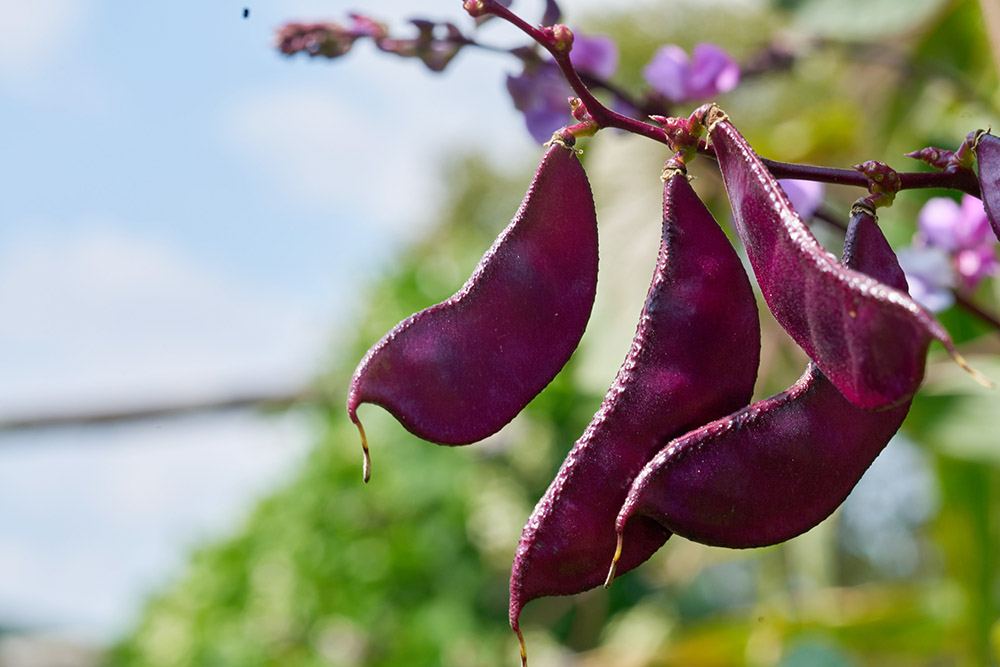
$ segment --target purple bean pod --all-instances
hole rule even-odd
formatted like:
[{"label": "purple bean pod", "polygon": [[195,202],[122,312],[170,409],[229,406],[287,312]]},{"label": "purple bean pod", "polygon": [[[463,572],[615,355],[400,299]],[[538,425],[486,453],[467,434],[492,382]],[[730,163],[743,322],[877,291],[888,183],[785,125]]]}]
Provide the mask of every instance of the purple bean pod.
[{"label": "purple bean pod", "polygon": [[932,339],[939,340],[962,367],[970,370],[955,348],[948,333],[930,312],[910,298],[905,290],[891,287],[860,272],[845,267],[815,239],[778,184],[743,137],[718,107],[709,105],[698,111],[708,129],[730,199],[738,231],[765,299],[777,321],[851,402],[868,409],[887,409],[907,402],[919,387],[924,374],[926,352]]},{"label": "purple bean pod", "polygon": [[[570,452],[557,475],[526,524],[513,563],[510,586],[510,624],[520,638],[519,617],[524,604],[539,597],[574,594],[603,584],[615,545],[612,535],[615,519],[634,477],[668,439],[749,403],[759,363],[760,338],[757,308],[749,278],[729,240],[691,187],[683,170],[665,170],[662,234],[658,260],[631,349],[592,422]],[[630,523],[628,548],[622,555],[622,572],[648,559],[671,534],[651,518]]]},{"label": "purple bean pod", "polygon": [[[848,401],[826,377],[814,362],[810,362],[803,376],[787,390],[699,428],[669,443],[648,463],[635,480],[615,524],[620,541],[627,527],[637,519],[659,521],[665,528],[694,541],[733,548],[760,547],[784,541],[805,532],[825,519],[840,505],[904,421],[910,402],[888,410],[868,411]],[[870,208],[855,205],[845,245],[844,263],[900,291],[907,285],[894,254],[878,226]]]},{"label": "purple bean pod", "polygon": [[350,419],[359,427],[365,456],[365,482],[369,477],[370,468],[366,438],[356,411],[360,403],[373,403],[387,409],[411,434],[442,445],[463,445],[481,440],[502,428],[551,381],[570,358],[586,328],[596,292],[598,245],[596,214],[587,177],[573,150],[555,142],[545,154],[516,216],[488,250],[462,288],[448,299],[401,321],[370,349],[358,365],[351,382],[347,404]]},{"label": "purple bean pod", "polygon": [[988,219],[998,239],[1000,239],[1000,138],[988,133],[983,133],[979,134],[974,144],[974,151],[976,155],[977,169],[983,203]]}]

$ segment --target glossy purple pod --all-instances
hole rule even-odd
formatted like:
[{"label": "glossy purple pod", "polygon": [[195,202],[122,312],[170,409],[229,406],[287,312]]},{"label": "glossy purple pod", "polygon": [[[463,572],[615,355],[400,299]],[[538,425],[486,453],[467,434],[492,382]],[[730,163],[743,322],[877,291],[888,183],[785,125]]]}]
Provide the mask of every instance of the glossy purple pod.
[{"label": "glossy purple pod", "polygon": [[983,204],[989,221],[998,239],[1000,239],[1000,138],[988,133],[980,134],[976,142],[974,150],[977,158],[977,168]]},{"label": "glossy purple pod", "polygon": [[[712,545],[739,548],[771,545],[795,537],[820,523],[840,505],[903,422],[910,402],[888,410],[868,411],[848,401],[812,361],[801,378],[787,390],[699,428],[670,443],[649,462],[634,481],[615,525],[620,536],[625,528],[624,547],[628,549],[628,526],[636,521],[658,520],[665,528],[694,541]],[[905,290],[905,279],[891,248],[871,214],[856,207],[848,230],[844,263],[894,288]]]},{"label": "glossy purple pod", "polygon": [[850,401],[864,408],[881,409],[899,405],[912,397],[923,378],[927,349],[932,339],[939,340],[959,363],[967,368],[942,325],[903,290],[889,286],[858,271],[845,267],[818,243],[769,171],[721,110],[713,105],[703,114],[733,209],[736,225],[764,297],[776,320]]},{"label": "glossy purple pod", "polygon": [[390,412],[405,428],[422,439],[445,445],[466,445],[495,433],[517,415],[554,377],[574,352],[587,324],[595,296],[598,264],[597,222],[592,194],[584,170],[573,150],[554,143],[545,154],[516,216],[485,254],[463,287],[447,300],[416,313],[399,323],[371,348],[359,364],[352,379],[347,402],[349,417],[360,428],[365,454],[365,480],[369,475],[367,445],[357,412],[360,403],[378,404]]},{"label": "glossy purple pod", "polygon": [[[676,169],[664,182],[662,234],[658,261],[630,350],[594,419],[568,455],[553,482],[535,508],[524,529],[512,567],[509,610],[511,626],[520,636],[518,620],[524,604],[539,597],[572,594],[602,585],[615,545],[613,533],[616,517],[635,475],[667,440],[750,402],[759,363],[760,337],[756,303],[747,274],[729,240],[689,184],[685,174]],[[642,519],[629,524],[628,548],[622,556],[622,571],[644,562],[671,534],[654,520]]]}]

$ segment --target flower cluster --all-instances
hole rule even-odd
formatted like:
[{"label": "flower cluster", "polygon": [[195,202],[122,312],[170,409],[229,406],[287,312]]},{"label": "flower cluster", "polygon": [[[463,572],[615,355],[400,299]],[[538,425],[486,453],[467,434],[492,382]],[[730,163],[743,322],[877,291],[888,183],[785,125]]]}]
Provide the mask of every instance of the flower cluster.
[{"label": "flower cluster", "polygon": [[[508,50],[524,68],[507,79],[507,89],[533,136],[549,145],[520,207],[466,282],[451,297],[408,316],[373,345],[358,364],[348,389],[347,412],[360,433],[366,482],[370,474],[369,444],[357,409],[363,404],[381,405],[415,436],[446,446],[473,444],[499,431],[528,405],[568,361],[584,334],[596,297],[598,257],[597,211],[587,176],[574,148],[577,139],[611,127],[656,140],[675,151],[659,175],[664,183],[660,254],[628,356],[595,415],[525,524],[511,571],[509,620],[520,641],[522,665],[528,660],[518,620],[525,604],[540,597],[573,594],[598,586],[643,563],[673,534],[716,547],[746,548],[777,544],[813,528],[837,508],[903,423],[924,377],[928,347],[935,339],[975,377],[942,324],[931,315],[1000,267],[991,230],[1000,234],[1000,137],[978,130],[955,153],[926,148],[911,155],[939,170],[939,174],[902,174],[872,159],[847,170],[780,163],[761,158],[716,103],[705,104],[684,119],[654,110],[715,96],[738,86],[742,69],[720,46],[701,42],[689,54],[674,44],[661,47],[642,72],[649,89],[635,99],[609,82],[618,68],[618,46],[607,36],[578,34],[555,22],[559,7],[549,0],[541,28],[514,15],[500,0],[464,0],[465,10],[477,20],[502,17],[527,34],[536,45]],[[358,37],[371,37],[378,48],[442,70],[462,47],[483,46],[448,23],[415,20],[417,37],[397,40],[355,15],[352,29],[304,26],[283,36],[282,48],[343,54]],[[760,356],[760,321],[749,269],[773,318],[810,359],[799,381],[769,398],[753,401]],[[921,211],[915,243],[897,258],[875,216],[902,189],[933,186],[983,194],[986,200],[934,198]],[[816,180],[865,187],[869,194],[853,202],[840,261],[819,243],[804,221],[819,216],[825,187]],[[746,265],[689,182],[686,163],[700,153],[711,155],[723,181]],[[628,115],[610,110],[593,92],[609,93]]]},{"label": "flower cluster", "polygon": [[[736,88],[740,78],[740,66],[724,49],[712,43],[698,43],[690,56],[678,45],[667,45],[658,50],[643,72],[643,77],[655,93],[674,103],[703,101]],[[521,74],[508,76],[507,87],[516,108],[523,113],[528,130],[537,141],[543,142],[566,123],[569,109],[566,99],[572,96],[572,91],[552,61],[527,61]],[[607,84],[617,71],[619,57],[617,44],[607,35],[587,35],[575,32],[570,59],[577,72]],[[629,106],[626,100],[616,99],[618,108]]]},{"label": "flower cluster", "polygon": [[388,34],[386,26],[360,14],[350,14],[352,22],[348,27],[335,23],[289,23],[279,30],[276,41],[279,49],[284,55],[293,55],[297,53],[305,53],[312,57],[320,56],[330,58],[342,56],[349,52],[355,41],[366,36],[378,40],[385,38]]},{"label": "flower cluster", "polygon": [[969,195],[964,195],[961,204],[948,197],[936,197],[929,200],[920,211],[918,218],[918,229],[910,247],[899,251],[899,260],[905,271],[911,294],[928,309],[937,312],[950,307],[955,301],[953,289],[974,290],[984,278],[996,274],[999,266],[996,252],[997,240],[992,233],[982,201]]}]

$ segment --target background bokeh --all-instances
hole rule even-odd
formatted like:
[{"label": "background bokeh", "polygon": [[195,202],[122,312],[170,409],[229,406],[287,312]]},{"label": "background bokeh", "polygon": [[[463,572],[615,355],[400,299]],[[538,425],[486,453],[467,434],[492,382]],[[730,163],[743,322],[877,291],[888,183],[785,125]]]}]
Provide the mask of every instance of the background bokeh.
[{"label": "background bokeh", "polygon": [[[515,665],[519,656],[506,619],[509,566],[524,520],[599,404],[627,350],[656,258],[663,146],[611,131],[581,142],[601,221],[601,277],[595,312],[581,348],[562,374],[512,424],[482,444],[453,450],[417,441],[376,407],[362,407],[373,455],[373,482],[362,486],[357,433],[342,410],[349,375],[368,346],[405,315],[452,294],[515,211],[540,154],[506,95],[503,77],[518,66],[500,53],[464,51],[442,75],[361,45],[341,61],[280,58],[271,45],[274,28],[289,20],[339,19],[358,8],[401,29],[415,15],[470,24],[455,2],[235,2],[124,6],[92,0],[1,1],[0,10],[0,156],[0,359],[0,419],[195,402],[248,394],[291,397],[293,406],[270,412],[238,410],[112,424],[0,431],[0,664],[24,665],[45,651],[71,665]],[[977,386],[934,347],[925,384],[905,425],[838,513],[805,535],[773,548],[739,551],[703,547],[675,537],[649,562],[605,590],[531,603],[521,619],[533,665],[988,665],[1000,655],[1000,395]],[[719,42],[744,62],[771,46],[796,54],[791,66],[749,78],[719,101],[760,154],[773,158],[843,167],[872,158],[917,170],[902,154],[931,144],[954,149],[968,131],[998,122],[997,58],[984,15],[990,0],[818,0],[600,3],[563,0],[566,24],[615,36],[623,56],[616,83],[639,91],[642,68],[662,43]],[[774,323],[765,318],[759,398],[785,388],[800,374],[805,359]],[[1000,335],[955,307],[941,317],[978,370],[1000,379]],[[908,245],[926,192],[905,192],[879,218],[895,247]],[[695,162],[696,187],[725,224],[730,215],[717,173]],[[858,190],[828,188],[827,208],[844,219]],[[483,41],[517,45],[519,34],[496,21],[482,28]],[[973,297],[988,310],[1000,310],[1000,294],[990,278]],[[545,3],[517,0],[513,8],[533,19]],[[816,232],[836,253],[838,233],[817,222]]]}]

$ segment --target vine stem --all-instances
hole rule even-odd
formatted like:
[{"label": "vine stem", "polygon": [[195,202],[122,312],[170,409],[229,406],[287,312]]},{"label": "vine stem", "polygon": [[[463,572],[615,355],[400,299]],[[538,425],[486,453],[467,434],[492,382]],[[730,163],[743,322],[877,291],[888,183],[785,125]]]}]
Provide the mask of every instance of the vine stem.
[{"label": "vine stem", "polygon": [[[523,32],[549,52],[566,80],[582,103],[589,117],[599,129],[610,127],[640,135],[669,146],[667,135],[663,129],[618,113],[606,107],[595,97],[570,61],[569,49],[558,49],[550,33],[532,25],[495,0],[478,0],[485,11],[506,21]],[[868,188],[868,178],[857,170],[796,164],[767,159],[762,160],[774,177],[815,181]],[[972,172],[960,172],[952,173],[941,171],[937,172],[900,172],[900,190],[932,188],[951,189],[982,198],[979,183]],[[714,149],[700,141],[698,153],[715,159]]]},{"label": "vine stem", "polygon": [[[854,169],[847,169],[783,162],[771,159],[760,158],[775,178],[806,180],[868,188],[869,180],[865,174]],[[978,180],[972,172],[939,172],[897,172],[900,180],[900,190],[936,188],[956,190],[980,198],[981,192]],[[700,141],[698,153],[714,160],[716,156],[712,147]]]},{"label": "vine stem", "polygon": [[548,51],[574,92],[583,104],[589,115],[599,128],[616,128],[652,139],[661,143],[667,144],[666,134],[662,129],[617,113],[603,105],[593,94],[583,81],[580,75],[570,61],[569,50],[561,50],[556,47],[551,37],[542,30],[528,23],[519,16],[494,0],[482,0],[484,8],[490,13],[511,23]]}]

